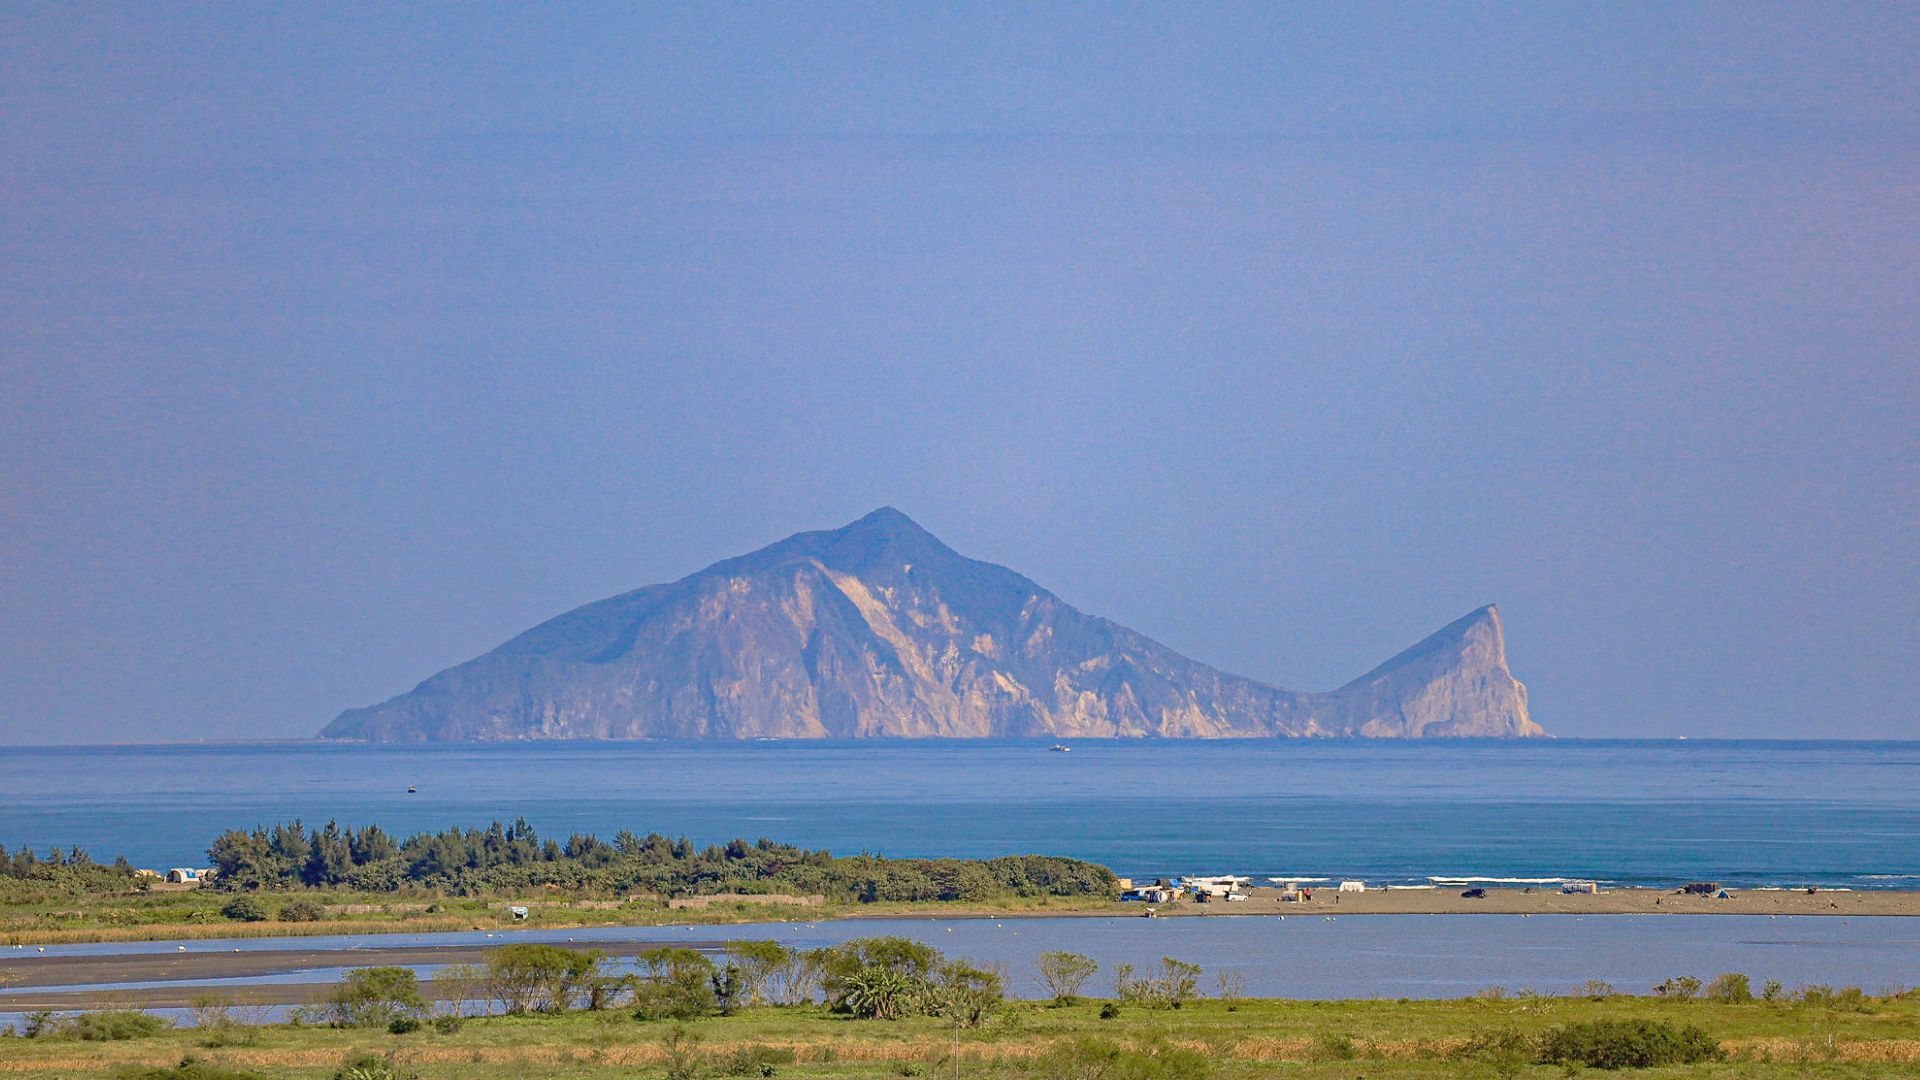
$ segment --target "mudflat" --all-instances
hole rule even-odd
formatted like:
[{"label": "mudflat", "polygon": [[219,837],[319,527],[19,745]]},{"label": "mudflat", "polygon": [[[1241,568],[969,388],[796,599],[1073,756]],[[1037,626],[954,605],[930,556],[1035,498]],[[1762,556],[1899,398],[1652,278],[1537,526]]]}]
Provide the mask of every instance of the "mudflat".
[{"label": "mudflat", "polygon": [[[403,946],[376,945],[343,949],[287,949],[219,950],[207,946],[166,953],[132,953],[93,955],[43,955],[28,951],[0,957],[0,1008],[12,1007],[14,999],[4,996],[11,987],[93,986],[100,984],[258,977],[310,970],[388,966],[408,966],[479,962],[490,951],[512,941],[504,940],[487,944],[446,944]],[[663,945],[659,942],[581,940],[563,943],[565,948],[598,951],[610,957],[631,957]],[[718,949],[722,944],[711,941],[675,941],[675,946],[699,949]]]}]

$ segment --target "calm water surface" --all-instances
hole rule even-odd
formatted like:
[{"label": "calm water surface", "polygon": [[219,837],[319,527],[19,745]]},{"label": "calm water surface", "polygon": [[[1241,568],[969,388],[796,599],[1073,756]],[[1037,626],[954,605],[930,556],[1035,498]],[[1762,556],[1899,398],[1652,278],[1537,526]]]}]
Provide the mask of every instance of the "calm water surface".
[{"label": "calm water surface", "polygon": [[0,843],[84,847],[103,858],[123,853],[142,866],[201,864],[207,843],[223,828],[283,820],[375,822],[396,833],[524,816],[545,833],[656,831],[705,843],[762,836],[842,852],[868,850],[895,856],[978,856],[1040,851],[1094,859],[1130,876],[1194,873],[1359,877],[1378,882],[1423,880],[1430,875],[1502,878],[1587,877],[1627,884],[1710,878],[1743,885],[1920,886],[1920,743],[1636,741],[1397,742],[1316,740],[1259,742],[1077,742],[1067,754],[1030,741],[694,744],[658,742],[403,746],[307,743],[0,749]]},{"label": "calm water surface", "polygon": [[[907,935],[974,962],[1002,964],[1017,995],[1041,996],[1032,965],[1041,950],[1064,949],[1093,956],[1104,969],[1089,991],[1107,994],[1114,965],[1128,962],[1142,969],[1169,955],[1204,967],[1207,993],[1222,970],[1243,974],[1249,994],[1313,999],[1468,996],[1491,986],[1560,994],[1597,977],[1626,992],[1644,993],[1669,976],[1740,972],[1793,986],[1808,982],[1861,986],[1871,991],[1920,984],[1920,920],[1896,918],[1721,916],[1372,916],[1351,917],[1055,918],[936,920],[851,920],[815,924],[773,923],[726,926],[612,928],[514,933],[511,940],[617,940],[686,942],[762,937],[809,948],[882,933]],[[341,948],[341,968],[301,972],[281,981],[327,981],[351,965],[354,946],[500,941],[483,933],[187,942],[188,951]],[[47,947],[47,956],[177,950],[174,942]]]}]

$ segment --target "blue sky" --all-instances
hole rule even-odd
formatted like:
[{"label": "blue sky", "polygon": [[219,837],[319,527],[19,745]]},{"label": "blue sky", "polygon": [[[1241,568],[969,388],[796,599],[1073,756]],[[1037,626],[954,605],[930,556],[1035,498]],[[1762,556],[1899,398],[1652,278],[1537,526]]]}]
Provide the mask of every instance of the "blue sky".
[{"label": "blue sky", "polygon": [[1227,669],[1302,689],[1334,687],[1480,603],[1498,602],[1539,722],[1567,735],[1920,737],[1920,190],[1920,14],[1890,6],[684,6],[363,10],[0,4],[0,741],[67,742],[301,736],[561,610],[891,502],[964,552],[1019,568],[1071,601]]}]

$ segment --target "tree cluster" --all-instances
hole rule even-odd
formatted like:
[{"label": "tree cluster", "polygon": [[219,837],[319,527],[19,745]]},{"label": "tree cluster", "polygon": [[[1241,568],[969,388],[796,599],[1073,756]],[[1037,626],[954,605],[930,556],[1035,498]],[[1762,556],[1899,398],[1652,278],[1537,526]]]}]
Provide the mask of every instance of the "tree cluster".
[{"label": "tree cluster", "polygon": [[387,892],[413,887],[466,895],[485,895],[543,886],[614,895],[817,894],[845,901],[975,901],[1015,897],[1112,895],[1118,883],[1110,871],[1094,864],[1050,856],[1015,856],[984,860],[894,860],[867,854],[844,857],[761,839],[697,848],[689,841],[623,831],[610,842],[591,835],[571,835],[564,843],[541,838],[523,818],[507,826],[497,821],[485,829],[449,829],[396,839],[373,825],[353,831],[333,822],[310,831],[298,821],[221,834],[208,850],[218,888],[230,890],[279,890],[305,887]]},{"label": "tree cluster", "polygon": [[44,857],[23,846],[16,854],[0,844],[0,881],[31,883],[75,892],[124,890],[137,882],[135,868],[122,857],[110,865],[95,862],[84,850],[74,847],[66,852],[51,848]]}]

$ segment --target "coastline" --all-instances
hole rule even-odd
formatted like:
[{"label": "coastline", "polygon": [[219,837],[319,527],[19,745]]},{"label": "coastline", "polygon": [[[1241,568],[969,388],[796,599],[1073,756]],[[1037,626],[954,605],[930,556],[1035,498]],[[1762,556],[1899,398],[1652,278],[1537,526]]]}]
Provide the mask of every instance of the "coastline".
[{"label": "coastline", "polygon": [[1278,888],[1252,888],[1248,901],[1196,903],[1185,901],[1159,907],[1160,916],[1265,915],[1356,916],[1374,914],[1427,915],[1711,915],[1920,917],[1920,890],[1878,890],[1730,889],[1728,899],[1682,894],[1676,890],[1637,887],[1609,889],[1593,894],[1559,892],[1556,888],[1485,887],[1485,897],[1465,898],[1466,886],[1425,889],[1372,889],[1358,893],[1339,893],[1333,888],[1314,889],[1311,901],[1283,902]]},{"label": "coastline", "polygon": [[1675,889],[1619,888],[1592,894],[1563,894],[1552,888],[1487,887],[1482,898],[1463,898],[1464,888],[1399,889],[1341,893],[1332,888],[1314,889],[1310,901],[1284,901],[1278,888],[1257,887],[1245,901],[1177,902],[1159,905],[1120,901],[1051,899],[1044,903],[889,903],[802,908],[741,903],[706,908],[661,910],[543,907],[531,923],[477,915],[372,917],[320,922],[177,923],[88,928],[26,929],[0,933],[0,950],[83,944],[328,937],[371,937],[394,934],[481,931],[510,935],[525,932],[640,926],[720,926],[753,923],[920,919],[930,920],[1101,917],[1144,917],[1150,911],[1163,918],[1407,915],[1744,915],[1749,916],[1920,917],[1920,890],[1733,890],[1727,899],[1679,894]]}]

